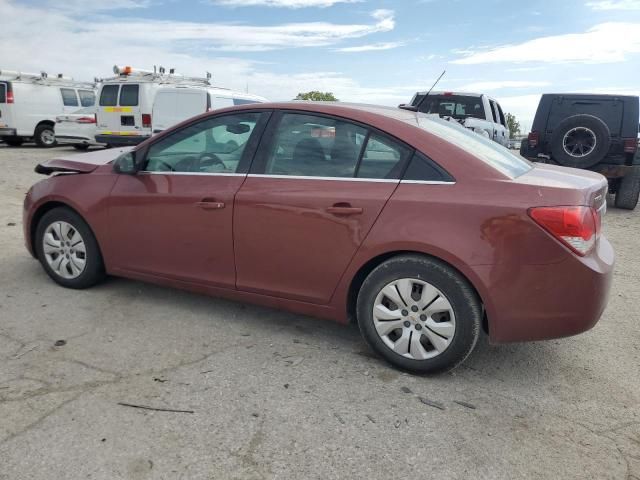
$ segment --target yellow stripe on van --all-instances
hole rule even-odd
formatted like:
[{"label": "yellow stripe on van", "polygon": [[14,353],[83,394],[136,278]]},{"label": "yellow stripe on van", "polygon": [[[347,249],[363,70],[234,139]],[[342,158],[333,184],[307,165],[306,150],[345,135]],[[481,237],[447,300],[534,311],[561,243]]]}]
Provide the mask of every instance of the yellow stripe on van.
[{"label": "yellow stripe on van", "polygon": [[138,132],[124,131],[120,132],[116,131],[100,131],[102,132],[98,132],[98,134],[103,135],[108,135],[129,136],[133,136],[140,135],[140,133]]},{"label": "yellow stripe on van", "polygon": [[132,107],[104,107],[104,111],[112,113],[113,112],[118,112],[129,113],[133,112]]}]

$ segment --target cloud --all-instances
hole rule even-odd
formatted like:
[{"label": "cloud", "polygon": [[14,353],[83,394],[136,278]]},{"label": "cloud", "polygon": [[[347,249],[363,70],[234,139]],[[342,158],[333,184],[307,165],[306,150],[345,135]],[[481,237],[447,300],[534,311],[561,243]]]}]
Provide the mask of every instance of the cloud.
[{"label": "cloud", "polygon": [[364,0],[209,0],[210,3],[218,5],[234,7],[244,7],[259,6],[274,7],[298,9],[298,8],[317,7],[323,8],[330,7],[339,3],[358,3]]},{"label": "cloud", "polygon": [[601,0],[599,1],[591,1],[586,3],[587,6],[595,10],[603,11],[610,10],[625,10],[627,11],[640,10],[640,0]]},{"label": "cloud", "polygon": [[490,81],[470,83],[457,88],[455,90],[466,91],[476,91],[480,92],[504,89],[517,89],[532,88],[545,87],[551,85],[551,83],[547,81],[502,81]]},{"label": "cloud", "polygon": [[597,25],[583,33],[558,35],[539,38],[518,44],[500,46],[481,51],[466,52],[466,56],[451,62],[456,64],[469,65],[506,62],[522,63],[527,62],[562,63],[612,63],[625,61],[629,54],[640,53],[640,23],[616,22],[610,22]]},{"label": "cloud", "polygon": [[381,43],[376,43],[336,49],[336,51],[350,53],[354,53],[372,51],[377,51],[394,49],[406,45],[402,42],[383,42]]}]

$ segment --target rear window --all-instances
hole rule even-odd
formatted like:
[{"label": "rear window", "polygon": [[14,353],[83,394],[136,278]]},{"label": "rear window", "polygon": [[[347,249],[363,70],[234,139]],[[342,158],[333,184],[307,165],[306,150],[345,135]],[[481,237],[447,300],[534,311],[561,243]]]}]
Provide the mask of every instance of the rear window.
[{"label": "rear window", "polygon": [[60,89],[63,101],[64,106],[79,106],[78,101],[75,89],[65,88]]},{"label": "rear window", "polygon": [[427,117],[423,115],[418,115],[418,125],[425,130],[446,140],[488,164],[510,178],[516,178],[532,169],[532,164],[523,158],[513,154],[506,148],[489,139],[472,132],[456,123],[440,119],[436,117]]},{"label": "rear window", "polygon": [[135,84],[128,85],[122,85],[120,93],[120,106],[137,106],[138,104],[139,85]]},{"label": "rear window", "polygon": [[4,82],[0,82],[0,103],[6,103],[6,96],[7,84]]},{"label": "rear window", "polygon": [[[429,95],[422,103],[420,107],[420,112],[432,114],[437,114],[441,116],[449,116],[455,118],[466,118],[471,117],[485,119],[485,112],[482,100],[480,97],[460,95]],[[420,95],[415,98],[414,105],[421,101],[425,96]]]},{"label": "rear window", "polygon": [[104,85],[101,92],[100,99],[100,103],[99,101],[100,106],[116,106],[117,104],[119,85]]},{"label": "rear window", "polygon": [[80,99],[81,106],[84,107],[89,107],[95,105],[95,94],[93,91],[89,90],[78,90],[78,94]]}]

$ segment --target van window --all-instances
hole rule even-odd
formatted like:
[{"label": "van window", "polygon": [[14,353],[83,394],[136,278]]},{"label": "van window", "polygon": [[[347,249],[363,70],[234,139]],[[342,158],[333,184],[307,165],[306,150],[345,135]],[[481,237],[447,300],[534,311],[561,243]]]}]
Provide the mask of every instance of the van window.
[{"label": "van window", "polygon": [[117,104],[119,85],[104,85],[101,92],[100,99],[100,103],[99,101],[100,106],[116,106]]},{"label": "van window", "polygon": [[119,106],[137,106],[138,104],[139,85],[135,84],[128,85],[122,85],[120,93],[120,99]]},{"label": "van window", "polygon": [[248,99],[234,98],[233,100],[233,104],[237,106],[238,105],[243,105],[247,104],[260,103],[255,100]]},{"label": "van window", "polygon": [[6,90],[7,84],[4,82],[0,82],[0,103],[6,103]]},{"label": "van window", "polygon": [[60,89],[63,101],[64,106],[79,106],[77,97],[75,89],[65,88]]},{"label": "van window", "polygon": [[81,106],[84,107],[89,107],[95,105],[95,94],[93,91],[89,90],[78,90],[78,94],[80,99]]}]

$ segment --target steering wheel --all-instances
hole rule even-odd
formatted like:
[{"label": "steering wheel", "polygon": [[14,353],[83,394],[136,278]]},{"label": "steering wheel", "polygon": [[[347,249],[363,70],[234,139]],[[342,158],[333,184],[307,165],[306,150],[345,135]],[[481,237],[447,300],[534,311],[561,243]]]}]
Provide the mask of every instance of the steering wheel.
[{"label": "steering wheel", "polygon": [[225,164],[216,154],[212,153],[204,152],[198,157],[196,165],[198,170],[202,170],[204,166],[205,167],[214,165],[218,164],[222,166],[227,171],[227,167]]}]

